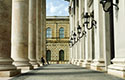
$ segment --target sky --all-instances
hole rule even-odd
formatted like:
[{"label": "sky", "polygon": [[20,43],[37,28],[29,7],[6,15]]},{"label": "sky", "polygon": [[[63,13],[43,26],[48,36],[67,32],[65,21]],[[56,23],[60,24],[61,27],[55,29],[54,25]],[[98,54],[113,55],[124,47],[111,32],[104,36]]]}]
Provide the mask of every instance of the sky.
[{"label": "sky", "polygon": [[47,6],[46,4],[47,9],[46,13],[47,11],[47,16],[69,16],[68,10],[69,2],[62,0],[46,0],[47,2],[46,1]]}]

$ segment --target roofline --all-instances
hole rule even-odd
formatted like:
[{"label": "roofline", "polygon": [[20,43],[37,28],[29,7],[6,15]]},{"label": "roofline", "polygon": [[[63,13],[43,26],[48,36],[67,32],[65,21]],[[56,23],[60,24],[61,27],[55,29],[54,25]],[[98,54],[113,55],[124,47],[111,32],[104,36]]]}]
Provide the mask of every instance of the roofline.
[{"label": "roofline", "polygon": [[46,19],[69,19],[69,16],[47,16]]}]

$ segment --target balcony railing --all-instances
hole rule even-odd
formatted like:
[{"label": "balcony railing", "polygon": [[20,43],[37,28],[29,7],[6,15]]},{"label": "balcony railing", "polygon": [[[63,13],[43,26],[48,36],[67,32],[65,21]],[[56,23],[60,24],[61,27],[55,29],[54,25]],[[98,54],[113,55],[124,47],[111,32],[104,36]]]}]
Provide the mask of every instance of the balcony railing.
[{"label": "balcony railing", "polygon": [[61,37],[52,37],[50,38],[46,38],[46,43],[53,43],[51,42],[59,43],[64,42],[69,43],[69,39],[70,41],[69,37],[59,38]]}]

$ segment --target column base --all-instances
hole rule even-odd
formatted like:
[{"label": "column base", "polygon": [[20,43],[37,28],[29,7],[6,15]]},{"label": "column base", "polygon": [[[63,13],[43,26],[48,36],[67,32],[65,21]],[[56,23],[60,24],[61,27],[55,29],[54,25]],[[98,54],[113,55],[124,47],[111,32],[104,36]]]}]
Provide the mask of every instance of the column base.
[{"label": "column base", "polygon": [[21,69],[15,69],[17,70],[12,70],[4,71],[0,71],[0,77],[10,77],[15,76],[21,74]]},{"label": "column base", "polygon": [[33,69],[33,66],[23,66],[21,67],[17,67],[17,69],[21,69],[21,73],[24,73],[29,71]]},{"label": "column base", "polygon": [[78,61],[79,60],[74,60],[74,65],[77,65]]},{"label": "column base", "polygon": [[92,70],[103,71],[104,73],[105,69],[105,65],[104,60],[95,60],[97,59],[93,60],[93,64],[92,62],[91,67]]},{"label": "column base", "polygon": [[91,60],[86,60],[82,63],[82,67],[89,68],[90,68],[91,62]]},{"label": "column base", "polygon": [[72,59],[71,62],[72,65],[74,63],[74,59]]},{"label": "column base", "polygon": [[125,67],[124,62],[125,64],[125,59],[119,59],[121,58],[117,59],[114,59],[112,60],[113,64],[109,65],[108,68],[108,74],[110,74],[118,77],[125,78]]},{"label": "column base", "polygon": [[79,60],[78,64],[77,65],[81,67],[82,67],[82,65],[84,61],[85,60]]},{"label": "column base", "polygon": [[40,65],[36,64],[38,65],[32,65],[33,67],[33,69],[35,69],[40,67]]}]

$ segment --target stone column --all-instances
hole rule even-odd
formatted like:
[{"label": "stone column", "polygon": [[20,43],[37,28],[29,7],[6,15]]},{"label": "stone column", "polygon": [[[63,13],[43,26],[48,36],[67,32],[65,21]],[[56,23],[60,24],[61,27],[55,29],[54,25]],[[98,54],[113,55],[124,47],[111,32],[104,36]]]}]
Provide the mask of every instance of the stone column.
[{"label": "stone column", "polygon": [[74,58],[75,60],[74,55],[75,57],[74,52],[74,45],[72,48],[72,64],[74,64]]},{"label": "stone column", "polygon": [[77,62],[77,44],[75,44],[74,47],[74,61],[75,59],[74,63],[76,66]]},{"label": "stone column", "polygon": [[94,3],[94,18],[97,22],[97,28],[95,30],[95,59],[93,60],[93,64],[91,64],[91,69],[102,71],[104,71],[105,70],[104,57],[103,42],[104,44],[103,39],[104,41],[103,36],[104,38],[103,33],[103,11],[102,6],[101,6],[99,1],[97,0],[95,0]]},{"label": "stone column", "polygon": [[81,52],[81,45],[80,47],[81,43],[81,41],[80,39],[77,43],[77,60],[78,58],[77,62],[78,60],[77,65],[79,65],[80,58]]},{"label": "stone column", "polygon": [[85,58],[85,36],[83,36],[83,38],[81,39],[81,43],[80,47],[81,45],[81,49],[80,60],[80,64],[78,65],[82,66],[83,63]]},{"label": "stone column", "polygon": [[36,6],[37,11],[36,9],[36,16],[37,14],[36,19],[37,22],[36,25],[37,23],[36,28],[36,53],[37,61],[39,64],[40,66],[41,64],[41,59],[42,55],[41,48],[41,39],[42,35],[41,34],[42,30],[41,23],[41,16],[42,12],[41,14],[42,8],[41,9],[42,4],[42,0],[37,0],[36,2],[37,8]]},{"label": "stone column", "polygon": [[28,38],[29,36],[28,47],[28,51],[30,62],[32,65],[33,66],[35,67],[33,68],[38,67],[37,61],[36,58],[36,0],[29,0],[29,34]]},{"label": "stone column", "polygon": [[[124,11],[125,7],[125,0],[122,0],[121,2],[120,0],[118,4],[119,10],[116,9],[116,7],[114,7],[114,37],[115,41],[114,39],[115,43],[115,57],[112,61],[113,65],[112,63],[109,67],[108,65],[108,73],[119,77],[125,78],[125,39],[124,35],[125,31],[124,32],[125,28],[125,9]],[[117,1],[113,0],[114,2],[112,3],[116,4],[115,2]]]},{"label": "stone column", "polygon": [[28,70],[33,68],[29,62],[28,55],[28,4],[29,0],[13,0],[12,13],[12,58],[14,59],[14,63],[13,64],[19,68],[23,70]]},{"label": "stone column", "polygon": [[[70,13],[70,19],[69,20],[70,20],[70,38],[72,36],[72,31],[73,31],[73,17],[72,14],[73,14],[71,10],[71,13]],[[73,62],[73,51],[72,50],[73,50],[73,47],[70,47],[70,55],[69,56],[70,56],[70,61],[69,62],[72,63]],[[71,5],[70,5],[71,6]],[[72,7],[71,8],[72,8]],[[72,9],[71,9],[72,10]]]},{"label": "stone column", "polygon": [[[75,17],[74,21],[75,23],[74,27],[74,31],[77,35],[77,31],[78,21],[78,7],[77,2],[78,4],[77,0],[75,0],[75,13],[74,17]],[[75,59],[75,64],[79,63],[78,62],[78,58],[77,47],[78,43],[77,43],[74,45],[75,49],[75,56],[76,54]]]},{"label": "stone column", "polygon": [[[91,60],[90,59],[89,46],[89,39],[90,33],[88,32],[91,32],[87,30],[86,25],[85,26],[85,30],[87,33],[85,36],[85,59],[83,64],[81,65],[84,67],[90,68]],[[85,0],[85,3],[84,1],[85,7],[84,5],[85,9],[85,13],[88,12],[88,3],[87,5],[88,1],[89,0]]]},{"label": "stone column", "polygon": [[11,20],[12,16],[11,18],[12,8],[12,0],[1,0],[0,3],[0,77],[9,77],[14,76],[18,74],[20,74],[21,71],[16,69],[17,68],[13,65],[12,64],[13,60],[11,58]]},{"label": "stone column", "polygon": [[90,46],[90,42],[89,44],[90,40],[90,37],[89,39],[90,35],[89,31],[87,31],[87,33],[85,37],[85,59],[83,64],[82,65],[83,67],[90,68],[91,60],[91,54],[89,50],[91,49]]},{"label": "stone column", "polygon": [[41,21],[41,28],[42,26],[41,32],[42,30],[41,37],[42,35],[41,40],[42,44],[41,45],[41,49],[42,55],[40,56],[43,56],[46,61],[46,0],[42,0],[42,8]]},{"label": "stone column", "polygon": [[[83,58],[84,50],[84,44],[85,46],[84,41],[84,35],[83,38],[82,37],[79,43],[79,51],[80,49],[79,53],[80,51],[79,56],[80,54],[79,61],[79,65],[81,66],[83,62]],[[79,24],[82,28],[83,24],[82,23],[82,16],[83,11],[83,7],[82,3],[83,5],[83,0],[79,0]],[[82,30],[84,30],[83,28]]]}]

